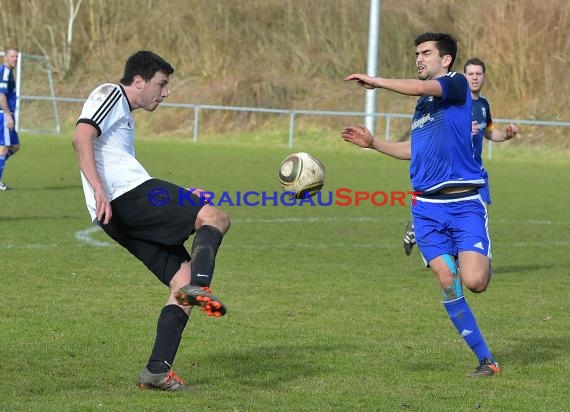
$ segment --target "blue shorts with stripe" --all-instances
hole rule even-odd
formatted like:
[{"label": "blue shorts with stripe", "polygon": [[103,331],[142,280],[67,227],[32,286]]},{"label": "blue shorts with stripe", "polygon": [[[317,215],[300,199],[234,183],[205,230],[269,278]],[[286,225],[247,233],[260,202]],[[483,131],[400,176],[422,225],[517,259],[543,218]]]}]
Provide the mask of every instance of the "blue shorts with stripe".
[{"label": "blue shorts with stripe", "polygon": [[15,129],[8,129],[7,125],[5,122],[5,117],[3,113],[0,113],[0,146],[4,146],[19,145],[19,139],[18,134]]},{"label": "blue shorts with stripe", "polygon": [[488,231],[488,218],[486,209],[479,194],[475,191],[458,194],[441,197],[417,197],[411,208],[417,245],[426,264],[437,257],[446,254],[457,256],[459,252],[470,251],[481,253],[491,259],[491,243]]},{"label": "blue shorts with stripe", "polygon": [[479,194],[480,194],[482,199],[487,205],[491,204],[491,200],[489,186],[489,179],[487,171],[483,168],[481,169],[482,177],[484,178],[485,182],[485,186],[482,187],[478,189]]}]

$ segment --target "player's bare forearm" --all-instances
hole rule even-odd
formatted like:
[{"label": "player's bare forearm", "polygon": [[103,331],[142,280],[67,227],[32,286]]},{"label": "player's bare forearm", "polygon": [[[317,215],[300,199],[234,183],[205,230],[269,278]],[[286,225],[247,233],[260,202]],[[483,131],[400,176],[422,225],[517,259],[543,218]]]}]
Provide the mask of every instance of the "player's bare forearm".
[{"label": "player's bare forearm", "polygon": [[102,182],[96,167],[93,145],[93,140],[96,136],[96,132],[94,135],[88,128],[92,126],[82,125],[78,125],[77,129],[72,142],[75,153],[77,162],[80,169],[95,191],[103,190]]},{"label": "player's bare forearm", "polygon": [[407,160],[411,159],[411,145],[410,141],[400,142],[393,142],[375,138],[366,127],[359,125],[360,126],[348,127],[341,132],[341,137],[346,141],[361,147],[373,149],[379,152],[398,159]]},{"label": "player's bare forearm", "polygon": [[379,152],[392,157],[402,160],[411,160],[411,141],[395,142],[375,138],[372,144],[371,148]]},{"label": "player's bare forearm", "polygon": [[96,206],[96,217],[98,221],[104,224],[108,224],[112,216],[112,209],[106,194],[99,174],[97,170],[93,146],[93,139],[96,138],[96,134],[91,126],[79,124],[77,128],[72,144],[74,148],[78,165],[83,174],[93,189]]},{"label": "player's bare forearm", "polygon": [[504,131],[492,129],[487,138],[495,142],[502,142],[510,139],[514,137],[518,134],[518,127],[513,124],[509,124]]},{"label": "player's bare forearm", "polygon": [[430,80],[426,81],[415,79],[390,79],[378,77],[373,77],[362,74],[352,74],[343,79],[346,81],[356,81],[358,85],[370,89],[380,88],[392,91],[400,94],[412,96],[442,96],[442,91],[441,86],[439,82],[435,80]]},{"label": "player's bare forearm", "polygon": [[11,113],[7,102],[6,95],[2,93],[0,93],[0,107],[5,114],[7,113]]},{"label": "player's bare forearm", "polygon": [[4,114],[5,124],[10,130],[14,128],[14,120],[13,113],[11,112],[7,102],[6,95],[2,93],[0,93],[0,107],[2,110]]}]

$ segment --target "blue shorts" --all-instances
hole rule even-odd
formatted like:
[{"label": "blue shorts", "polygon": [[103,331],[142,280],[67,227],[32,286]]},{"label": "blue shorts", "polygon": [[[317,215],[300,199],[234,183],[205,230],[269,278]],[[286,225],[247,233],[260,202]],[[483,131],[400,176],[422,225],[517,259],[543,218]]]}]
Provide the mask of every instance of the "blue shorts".
[{"label": "blue shorts", "polygon": [[483,168],[481,169],[482,177],[484,178],[485,182],[485,186],[478,189],[479,194],[480,194],[482,199],[487,205],[491,204],[490,192],[489,187],[489,180],[487,171]]},{"label": "blue shorts", "polygon": [[417,244],[426,265],[436,257],[447,254],[457,257],[459,252],[470,251],[481,253],[491,259],[491,243],[488,231],[488,219],[486,209],[479,194],[470,191],[471,195],[454,199],[445,199],[417,197],[415,205],[413,203],[411,208]]},{"label": "blue shorts", "polygon": [[18,134],[15,129],[8,129],[4,120],[4,115],[2,112],[0,115],[0,146],[10,146],[19,144],[19,139]]}]

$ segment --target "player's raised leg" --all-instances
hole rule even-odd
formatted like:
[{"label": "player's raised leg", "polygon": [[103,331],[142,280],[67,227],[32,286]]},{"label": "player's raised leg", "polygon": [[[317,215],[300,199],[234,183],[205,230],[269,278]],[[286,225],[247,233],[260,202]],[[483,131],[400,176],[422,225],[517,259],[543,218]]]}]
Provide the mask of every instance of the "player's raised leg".
[{"label": "player's raised leg", "polygon": [[198,305],[208,316],[223,316],[226,312],[226,308],[219,298],[211,293],[210,285],[213,277],[216,256],[224,235],[230,227],[231,222],[228,214],[212,206],[206,205],[198,213],[195,226],[197,228],[192,247],[191,258],[191,278],[189,283],[181,287],[175,294],[178,303],[183,306]]}]

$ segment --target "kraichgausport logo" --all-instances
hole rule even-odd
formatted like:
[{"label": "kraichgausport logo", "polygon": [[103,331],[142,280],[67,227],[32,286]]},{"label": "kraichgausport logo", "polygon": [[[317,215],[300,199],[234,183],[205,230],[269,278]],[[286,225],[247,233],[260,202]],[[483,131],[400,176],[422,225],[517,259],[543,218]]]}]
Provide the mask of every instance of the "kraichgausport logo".
[{"label": "kraichgausport logo", "polygon": [[181,189],[174,195],[161,188],[155,188],[148,192],[148,201],[154,206],[161,207],[173,202],[179,206],[189,205],[198,206],[210,205],[215,206],[247,206],[254,207],[261,206],[265,207],[272,206],[338,206],[342,207],[363,205],[369,203],[375,206],[409,206],[408,198],[415,206],[417,197],[422,192],[408,191],[355,191],[349,188],[340,188],[335,191],[321,191],[311,197],[308,193],[303,198],[296,199],[293,192],[241,191],[230,192],[224,191],[217,193],[209,191],[202,191],[195,188]]}]

